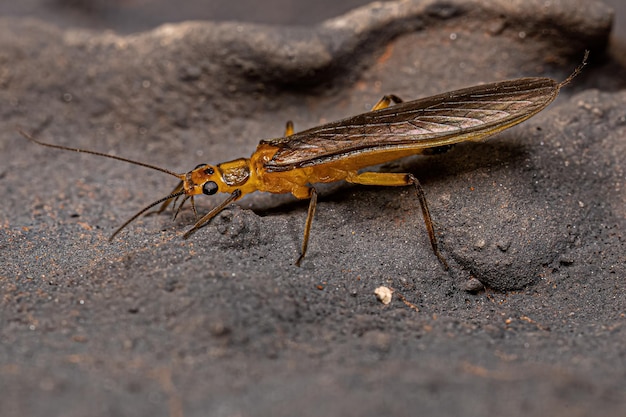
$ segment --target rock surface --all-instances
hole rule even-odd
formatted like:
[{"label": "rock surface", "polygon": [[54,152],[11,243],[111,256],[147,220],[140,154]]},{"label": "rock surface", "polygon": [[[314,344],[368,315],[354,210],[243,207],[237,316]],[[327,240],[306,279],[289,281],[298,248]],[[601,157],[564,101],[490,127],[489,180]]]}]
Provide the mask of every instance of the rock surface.
[{"label": "rock surface", "polygon": [[[608,42],[612,12],[597,1],[429,1],[378,2],[310,28],[199,22],[174,24],[136,35],[58,29],[35,20],[3,19],[0,25],[0,202],[0,319],[0,416],[78,415],[347,415],[512,415],[621,415],[625,406],[626,290],[624,160],[626,156],[626,73]],[[452,266],[446,273],[432,253],[413,190],[336,184],[322,188],[308,253],[300,269],[295,267],[308,205],[287,196],[251,195],[186,241],[180,238],[193,222],[193,212],[140,218],[110,244],[107,237],[134,212],[170,191],[177,182],[161,173],[107,159],[36,147],[14,131],[18,124],[48,142],[102,151],[184,172],[203,162],[216,163],[252,154],[260,139],[282,136],[285,120],[293,120],[298,130],[368,110],[383,94],[395,93],[408,100],[480,83],[525,76],[564,78],[579,64],[584,49],[591,49],[591,63],[546,111],[484,143],[465,143],[442,155],[408,158],[376,169],[416,174],[424,186],[443,251]],[[380,304],[372,292],[382,284],[395,290],[391,305]],[[197,199],[202,214],[224,197]],[[488,289],[466,292],[468,280],[479,280]]]}]

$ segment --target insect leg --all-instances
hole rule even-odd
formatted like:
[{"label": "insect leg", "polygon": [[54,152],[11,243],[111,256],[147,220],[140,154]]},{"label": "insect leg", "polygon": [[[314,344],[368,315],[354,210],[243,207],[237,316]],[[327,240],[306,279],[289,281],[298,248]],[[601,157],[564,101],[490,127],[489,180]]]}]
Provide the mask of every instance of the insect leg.
[{"label": "insect leg", "polygon": [[196,231],[206,225],[213,218],[223,210],[229,205],[243,196],[241,192],[238,188],[225,200],[213,209],[194,224],[194,226],[183,235],[183,239],[186,239],[190,236]]},{"label": "insect leg", "polygon": [[392,94],[388,95],[384,95],[372,108],[371,111],[379,110],[382,109],[386,108],[390,106],[393,101],[394,104],[398,104],[403,102],[403,100],[397,96]]},{"label": "insect leg", "polygon": [[305,224],[304,235],[302,245],[301,253],[298,259],[296,260],[295,265],[299,267],[301,262],[305,256],[308,246],[308,242],[313,218],[315,213],[317,202],[317,192],[314,187],[309,188],[310,192],[310,201],[306,220]]},{"label": "insect leg", "polygon": [[[195,204],[194,197],[195,196],[191,196],[190,199],[192,210],[194,214],[194,219],[197,220],[198,215]],[[179,211],[181,207],[182,209],[182,203],[183,205],[182,201],[180,206],[179,207]]]},{"label": "insect leg", "polygon": [[293,135],[294,131],[294,125],[292,121],[290,120],[286,122],[285,132],[284,135],[285,137]]},{"label": "insect leg", "polygon": [[401,186],[414,185],[421,207],[424,220],[433,251],[446,270],[448,269],[448,265],[438,249],[438,244],[436,238],[432,221],[423,189],[417,178],[411,174],[397,173],[363,172],[365,173],[355,174],[349,177],[345,180],[352,183],[366,185],[389,186]]},{"label": "insect leg", "polygon": [[177,208],[175,207],[176,201],[178,198],[174,200],[173,207],[177,209],[175,211],[172,219],[176,219],[183,206],[186,202],[188,200],[190,200],[193,213],[194,213],[194,218],[196,221],[198,216],[197,211],[195,205],[194,196],[190,196],[186,195],[181,202]]}]

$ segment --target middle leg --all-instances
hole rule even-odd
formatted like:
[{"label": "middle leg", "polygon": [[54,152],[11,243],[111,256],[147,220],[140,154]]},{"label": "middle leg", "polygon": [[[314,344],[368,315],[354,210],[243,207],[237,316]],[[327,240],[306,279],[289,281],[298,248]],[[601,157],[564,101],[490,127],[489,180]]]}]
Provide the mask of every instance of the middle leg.
[{"label": "middle leg", "polygon": [[405,186],[412,185],[415,187],[420,204],[425,224],[433,251],[446,270],[448,269],[448,265],[445,259],[439,251],[433,224],[428,207],[424,191],[420,183],[416,177],[411,174],[398,173],[365,172],[360,174],[356,173],[346,178],[346,181],[357,184],[367,185],[388,186]]}]

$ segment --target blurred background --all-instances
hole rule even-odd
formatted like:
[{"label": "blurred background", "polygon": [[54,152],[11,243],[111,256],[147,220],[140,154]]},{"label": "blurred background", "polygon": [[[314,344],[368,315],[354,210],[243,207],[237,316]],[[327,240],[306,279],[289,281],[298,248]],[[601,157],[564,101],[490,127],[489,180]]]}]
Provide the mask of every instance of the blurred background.
[{"label": "blurred background", "polygon": [[[284,25],[313,25],[327,19],[344,13],[356,7],[370,3],[369,0],[241,0],[227,1],[183,0],[40,0],[0,0],[0,16],[33,16],[65,28],[78,27],[99,30],[109,29],[124,34],[148,30],[162,24],[189,20],[238,21]],[[626,44],[626,0],[603,0],[612,6],[616,13],[613,39]]]}]

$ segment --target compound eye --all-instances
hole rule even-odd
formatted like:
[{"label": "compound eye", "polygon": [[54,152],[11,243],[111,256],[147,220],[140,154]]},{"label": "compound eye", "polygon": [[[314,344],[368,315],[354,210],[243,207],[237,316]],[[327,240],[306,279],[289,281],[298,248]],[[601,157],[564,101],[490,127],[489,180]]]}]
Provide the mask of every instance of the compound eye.
[{"label": "compound eye", "polygon": [[207,195],[212,195],[214,194],[218,191],[218,187],[216,183],[212,181],[210,181],[205,183],[202,187],[203,193]]}]

